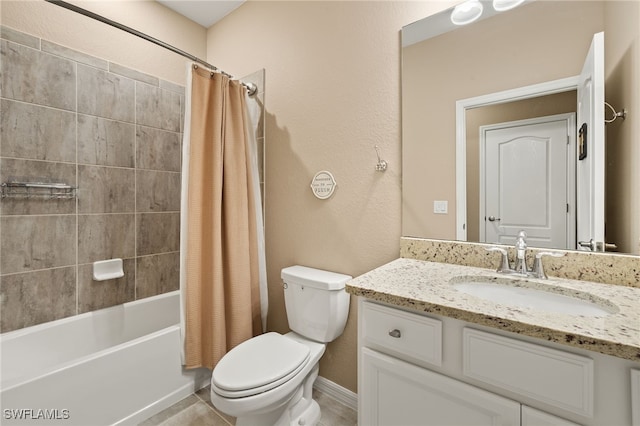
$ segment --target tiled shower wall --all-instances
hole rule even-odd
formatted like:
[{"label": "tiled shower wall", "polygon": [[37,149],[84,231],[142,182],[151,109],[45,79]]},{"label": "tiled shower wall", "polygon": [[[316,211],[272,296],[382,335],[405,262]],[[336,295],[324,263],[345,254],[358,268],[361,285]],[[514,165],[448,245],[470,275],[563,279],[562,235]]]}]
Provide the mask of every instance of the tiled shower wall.
[{"label": "tiled shower wall", "polygon": [[[0,331],[4,332],[179,289],[179,246],[181,143],[184,102],[184,87],[3,27],[1,45],[0,183],[10,180],[62,182],[78,187],[78,198],[70,200],[3,199],[0,206]],[[92,279],[92,261],[122,257],[125,274],[123,278],[99,282]]]}]

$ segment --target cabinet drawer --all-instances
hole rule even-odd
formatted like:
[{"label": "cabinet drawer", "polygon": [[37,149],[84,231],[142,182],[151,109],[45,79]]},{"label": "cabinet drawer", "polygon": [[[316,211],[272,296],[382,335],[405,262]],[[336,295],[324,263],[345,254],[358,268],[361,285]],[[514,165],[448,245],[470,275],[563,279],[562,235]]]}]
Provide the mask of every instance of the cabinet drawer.
[{"label": "cabinet drawer", "polygon": [[363,344],[377,349],[383,352],[390,352],[400,357],[428,363],[437,366],[441,366],[442,358],[442,326],[441,321],[364,301],[362,305],[363,326],[362,330]]},{"label": "cabinet drawer", "polygon": [[493,385],[574,413],[589,417],[593,417],[593,360],[586,357],[469,328],[463,328],[463,375]]}]

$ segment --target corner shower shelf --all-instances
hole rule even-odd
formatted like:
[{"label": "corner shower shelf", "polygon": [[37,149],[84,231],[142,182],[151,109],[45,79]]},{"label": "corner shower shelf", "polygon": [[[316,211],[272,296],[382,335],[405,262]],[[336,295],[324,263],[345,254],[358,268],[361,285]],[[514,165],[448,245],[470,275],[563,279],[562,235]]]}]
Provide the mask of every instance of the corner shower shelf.
[{"label": "corner shower shelf", "polygon": [[5,182],[0,185],[0,194],[2,199],[8,198],[31,199],[29,198],[40,199],[73,199],[77,197],[77,188],[65,183],[28,182]]}]

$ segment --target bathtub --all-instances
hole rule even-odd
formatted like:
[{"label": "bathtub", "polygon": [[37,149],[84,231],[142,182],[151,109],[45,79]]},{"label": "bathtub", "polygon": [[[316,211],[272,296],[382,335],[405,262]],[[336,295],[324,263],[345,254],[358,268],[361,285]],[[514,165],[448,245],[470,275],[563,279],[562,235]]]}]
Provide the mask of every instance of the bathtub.
[{"label": "bathtub", "polygon": [[210,373],[206,369],[183,370],[180,357],[179,292],[175,291],[129,303],[2,334],[0,340],[0,424],[5,425],[123,425],[136,424],[180,400],[206,384]]}]

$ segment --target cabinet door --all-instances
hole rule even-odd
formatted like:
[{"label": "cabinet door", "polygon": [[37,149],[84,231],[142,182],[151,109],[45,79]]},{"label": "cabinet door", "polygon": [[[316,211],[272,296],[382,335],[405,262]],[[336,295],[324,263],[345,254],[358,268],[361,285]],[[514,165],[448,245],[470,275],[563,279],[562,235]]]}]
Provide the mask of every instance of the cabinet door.
[{"label": "cabinet door", "polygon": [[520,424],[520,404],[464,383],[366,348],[362,348],[362,377],[360,393],[360,415],[359,424],[370,426],[382,425],[397,426],[419,425],[424,426],[482,425],[501,426]]},{"label": "cabinet door", "polygon": [[524,405],[522,407],[522,426],[580,426],[577,424],[566,420]]}]

